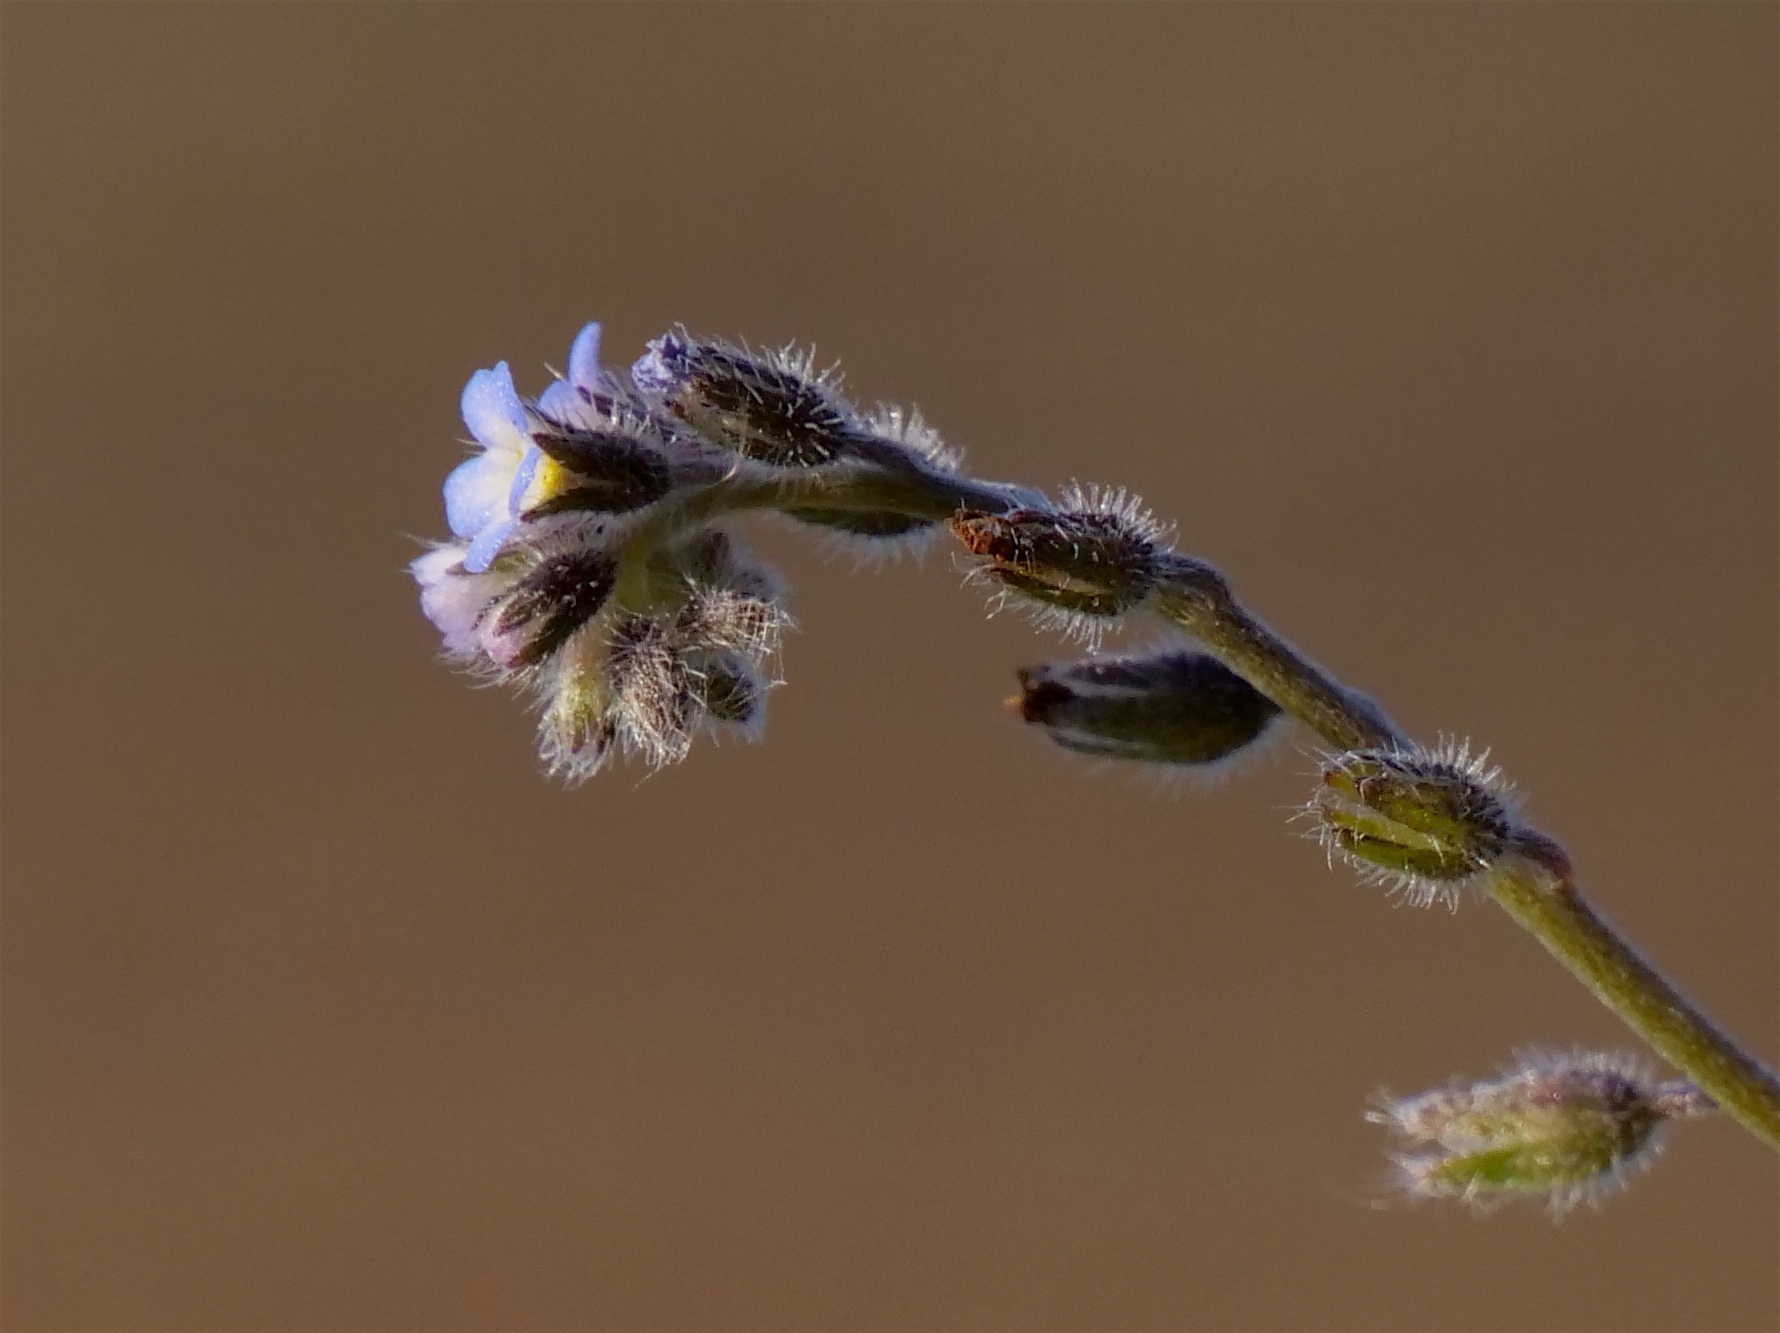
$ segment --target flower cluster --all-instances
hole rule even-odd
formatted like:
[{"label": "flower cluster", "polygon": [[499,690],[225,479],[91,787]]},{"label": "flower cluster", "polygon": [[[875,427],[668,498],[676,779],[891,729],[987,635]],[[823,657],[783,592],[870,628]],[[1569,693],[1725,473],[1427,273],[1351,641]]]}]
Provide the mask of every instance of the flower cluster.
[{"label": "flower cluster", "polygon": [[882,502],[955,473],[959,458],[915,412],[886,407],[860,412],[840,394],[838,378],[792,350],[761,353],[675,331],[655,341],[627,375],[600,366],[598,326],[589,324],[573,342],[566,372],[533,401],[520,397],[506,362],[474,374],[462,394],[462,416],[479,452],[452,472],[443,491],[452,538],[411,563],[423,610],[442,636],[446,655],[486,679],[525,687],[540,705],[540,748],[551,770],[573,781],[589,777],[615,752],[659,765],[681,759],[699,731],[758,736],[780,637],[790,623],[780,579],[724,529],[722,517],[746,509],[771,509],[871,553],[904,550],[942,531],[951,501],[936,501],[930,514]]}]

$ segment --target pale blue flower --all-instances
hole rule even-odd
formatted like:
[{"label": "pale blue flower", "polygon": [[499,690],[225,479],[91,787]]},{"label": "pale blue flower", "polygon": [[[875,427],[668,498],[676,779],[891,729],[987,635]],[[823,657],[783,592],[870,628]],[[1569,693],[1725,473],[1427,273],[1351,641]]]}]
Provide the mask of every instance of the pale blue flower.
[{"label": "pale blue flower", "polygon": [[484,452],[459,465],[449,476],[444,487],[447,520],[454,535],[468,542],[464,565],[472,574],[484,571],[512,529],[514,515],[510,503],[514,482],[528,454],[538,453],[530,438],[524,406],[516,391],[508,365],[503,361],[491,370],[479,370],[472,375],[461,397],[463,422]]},{"label": "pale blue flower", "polygon": [[510,589],[518,577],[515,573],[470,572],[464,567],[466,548],[461,544],[441,545],[411,562],[410,571],[420,589],[421,609],[441,635],[447,655],[470,662],[485,651],[477,633],[487,607]]},{"label": "pale blue flower", "polygon": [[596,394],[601,382],[598,324],[587,324],[571,346],[568,378],[552,384],[531,410],[519,396],[506,361],[471,376],[460,402],[464,422],[483,452],[460,465],[446,480],[444,491],[448,521],[454,535],[466,542],[462,568],[473,574],[485,571],[527,511],[557,492],[566,483],[563,473],[532,441],[530,411],[582,429],[595,429],[599,419]]}]

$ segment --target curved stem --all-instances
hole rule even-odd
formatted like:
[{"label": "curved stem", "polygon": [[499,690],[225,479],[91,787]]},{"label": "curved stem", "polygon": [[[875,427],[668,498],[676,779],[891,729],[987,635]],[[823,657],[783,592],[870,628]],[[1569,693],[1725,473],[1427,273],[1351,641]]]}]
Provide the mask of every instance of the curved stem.
[{"label": "curved stem", "polygon": [[1212,566],[1187,557],[1172,556],[1170,574],[1156,598],[1156,612],[1194,635],[1210,652],[1284,710],[1302,721],[1340,751],[1405,745],[1408,739],[1369,700],[1351,691],[1287,643],[1237,601],[1223,576]]},{"label": "curved stem", "polygon": [[[1641,1037],[1768,1146],[1780,1151],[1780,1081],[1677,990],[1589,905],[1573,881],[1567,858],[1555,842],[1530,828],[1520,828],[1509,853],[1485,876],[1485,888],[1506,911]],[[1338,750],[1404,747],[1411,742],[1370,700],[1346,687],[1278,636],[1239,602],[1215,567],[1189,557],[1169,555],[1163,585],[1151,600],[1152,610],[1192,633],[1205,649]],[[961,511],[1000,513],[1034,501],[1033,493],[916,467],[808,470],[765,479],[736,477],[694,494],[657,521],[671,525],[728,512],[818,499],[824,507],[890,511],[943,521]]]},{"label": "curved stem", "polygon": [[[1768,1145],[1780,1152],[1780,1080],[1683,996],[1587,902],[1574,882],[1567,858],[1555,841],[1524,827],[1516,832],[1516,848],[1484,877],[1484,887],[1500,906],[1658,1053],[1686,1074],[1727,1112]],[[1305,658],[1242,607],[1215,568],[1178,556],[1176,572],[1158,596],[1157,611],[1194,634],[1206,649],[1337,748],[1399,747],[1408,741],[1370,705]]]},{"label": "curved stem", "polygon": [[626,539],[627,551],[645,552],[668,533],[738,512],[819,503],[822,508],[861,511],[885,511],[942,522],[963,511],[1001,513],[1043,497],[1015,486],[987,483],[914,465],[893,471],[879,468],[787,469],[775,474],[760,470],[737,471],[701,487],[689,489],[651,512]]}]

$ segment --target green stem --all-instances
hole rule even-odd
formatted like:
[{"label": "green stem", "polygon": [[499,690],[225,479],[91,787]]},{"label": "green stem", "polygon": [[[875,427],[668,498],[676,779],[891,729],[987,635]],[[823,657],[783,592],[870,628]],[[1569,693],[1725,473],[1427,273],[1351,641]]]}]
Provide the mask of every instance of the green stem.
[{"label": "green stem", "polygon": [[1003,513],[1038,497],[1018,487],[986,483],[920,466],[910,466],[893,472],[887,469],[785,469],[781,473],[741,472],[687,492],[653,510],[626,541],[627,550],[644,551],[667,535],[736,512],[812,505],[863,512],[884,511],[942,522],[963,511]]},{"label": "green stem", "polygon": [[[1515,832],[1515,849],[1487,874],[1484,886],[1503,908],[1643,1039],[1767,1145],[1780,1151],[1780,1081],[1681,994],[1590,906],[1575,885],[1562,849],[1544,835],[1523,827]],[[1156,613],[1189,631],[1208,651],[1339,751],[1405,747],[1411,742],[1367,698],[1350,690],[1304,656],[1241,605],[1217,569],[1189,557],[1170,555],[1163,586],[1150,602]],[[732,511],[817,501],[824,507],[889,511],[942,521],[962,511],[1002,513],[1033,500],[1032,493],[914,467],[789,472],[782,478],[733,478],[696,493],[652,519],[634,539]]]},{"label": "green stem", "polygon": [[1352,692],[1298,652],[1237,601],[1223,576],[1212,566],[1187,557],[1172,556],[1170,572],[1156,599],[1155,611],[1194,635],[1210,652],[1284,710],[1298,718],[1340,751],[1401,746],[1407,740],[1369,700]]},{"label": "green stem", "polygon": [[1483,882],[1491,896],[1600,1000],[1672,1064],[1682,1070],[1724,1110],[1771,1147],[1780,1150],[1780,1080],[1733,1041],[1659,973],[1588,903],[1575,886],[1565,853],[1542,835],[1526,830],[1519,835],[1519,847],[1490,871]]},{"label": "green stem", "polygon": [[[1780,1081],[1686,998],[1589,904],[1572,880],[1568,860],[1554,841],[1525,827],[1516,833],[1517,850],[1488,872],[1483,885],[1493,898],[1599,999],[1663,1057],[1684,1072],[1718,1104],[1770,1147],[1780,1150]],[[1353,694],[1271,631],[1237,602],[1220,573],[1204,563],[1176,556],[1177,565],[1157,599],[1157,612],[1193,633],[1210,652],[1339,750],[1403,746],[1407,740],[1364,699]]]},{"label": "green stem", "polygon": [[[1555,841],[1524,827],[1516,832],[1516,849],[1485,876],[1484,887],[1507,912],[1656,1051],[1691,1078],[1725,1110],[1770,1147],[1780,1151],[1780,1081],[1674,987],[1588,903],[1574,883],[1567,859]],[[1241,607],[1216,569],[1189,558],[1175,557],[1176,566],[1156,601],[1158,612],[1194,634],[1207,650],[1338,749],[1395,748],[1408,742],[1370,703],[1342,686]]]}]

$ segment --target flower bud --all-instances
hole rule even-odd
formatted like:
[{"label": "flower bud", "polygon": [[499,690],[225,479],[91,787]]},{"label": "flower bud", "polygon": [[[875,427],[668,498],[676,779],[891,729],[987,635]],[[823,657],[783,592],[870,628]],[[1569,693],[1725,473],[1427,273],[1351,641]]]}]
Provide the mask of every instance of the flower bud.
[{"label": "flower bud", "polygon": [[466,570],[463,562],[467,547],[462,543],[448,543],[439,545],[411,562],[409,569],[419,587],[421,609],[442,636],[445,655],[466,664],[477,664],[483,655],[478,630],[491,603],[510,590],[517,576],[503,569],[472,573]]},{"label": "flower bud", "polygon": [[543,557],[514,584],[511,591],[487,609],[478,628],[483,649],[498,667],[512,669],[536,666],[557,652],[603,608],[616,582],[617,562],[601,550],[578,547]]},{"label": "flower bud", "polygon": [[1208,766],[1238,754],[1262,736],[1280,714],[1278,706],[1214,658],[1203,653],[1177,649],[1141,656],[1088,659],[1019,670],[1021,695],[1011,702],[1025,721],[1040,726],[1059,746],[1087,754],[1173,765]]},{"label": "flower bud", "polygon": [[1118,616],[1142,603],[1158,585],[1166,552],[1164,528],[1126,492],[1073,488],[1058,508],[1017,507],[1001,514],[966,512],[951,520],[951,528],[970,552],[986,561],[977,571],[1009,593],[1041,604],[1039,619],[1091,640],[1097,636],[1096,621]]},{"label": "flower bud", "polygon": [[541,702],[539,729],[540,754],[551,774],[575,786],[597,774],[616,749],[617,735],[605,665],[606,644],[595,636],[584,635],[572,641],[539,674]]},{"label": "flower bud", "polygon": [[683,575],[691,590],[688,596],[688,605],[719,590],[772,604],[771,611],[779,628],[789,628],[792,620],[782,606],[788,591],[784,579],[776,569],[762,561],[745,545],[719,526],[699,529],[663,555]]},{"label": "flower bud", "polygon": [[1514,827],[1508,786],[1482,756],[1472,756],[1465,746],[1446,746],[1436,753],[1420,749],[1356,751],[1335,758],[1323,767],[1321,787],[1306,811],[1317,821],[1316,835],[1328,851],[1356,865],[1370,881],[1383,883],[1417,906],[1442,901],[1456,909],[1463,884],[1489,868],[1501,856]]},{"label": "flower bud", "polygon": [[562,478],[540,501],[520,514],[521,520],[532,520],[553,514],[573,512],[625,513],[647,506],[667,495],[675,483],[669,461],[637,435],[614,426],[584,430],[539,417],[530,436],[544,457],[561,470]]},{"label": "flower bud", "polygon": [[777,601],[719,585],[694,584],[674,620],[677,638],[700,649],[738,651],[758,659],[777,651],[782,634],[791,625],[791,617]]},{"label": "flower bud", "polygon": [[632,380],[642,392],[659,395],[667,410],[712,443],[773,467],[803,468],[832,462],[848,453],[856,425],[853,412],[825,376],[814,374],[808,356],[784,352],[756,353],[724,343],[696,339],[680,329],[654,340],[632,370]]},{"label": "flower bud", "polygon": [[723,531],[712,528],[694,536],[672,552],[672,566],[685,580],[677,604],[660,604],[648,613],[627,612],[616,617],[607,641],[606,680],[615,740],[622,749],[658,767],[683,758],[698,730],[733,730],[755,739],[763,728],[770,679],[765,669],[791,619],[779,600],[781,592],[776,575]]},{"label": "flower bud", "polygon": [[639,754],[653,766],[659,767],[682,760],[690,747],[698,703],[693,677],[684,653],[667,626],[641,616],[624,616],[613,628],[610,644],[609,678],[613,694],[612,716],[617,736],[628,752]]},{"label": "flower bud", "polygon": [[765,714],[765,698],[768,684],[750,660],[737,653],[724,653],[711,660],[695,678],[694,689],[699,703],[711,723],[736,729],[751,738],[757,736]]},{"label": "flower bud", "polygon": [[1417,1150],[1395,1158],[1402,1188],[1411,1196],[1460,1199],[1484,1208],[1517,1196],[1544,1195],[1554,1217],[1583,1202],[1597,1203],[1647,1166],[1660,1146],[1660,1129],[1665,1120],[1710,1111],[1712,1104],[1687,1083],[1660,1083],[1636,1059],[1619,1055],[1579,1052],[1557,1055],[1526,1053],[1498,1078],[1436,1090],[1403,1099],[1382,1098],[1368,1119],[1386,1126]]}]

